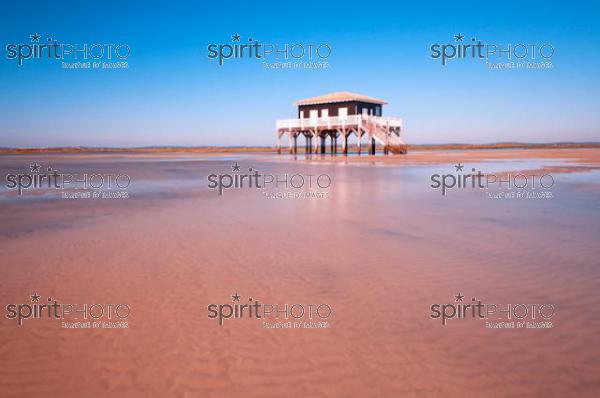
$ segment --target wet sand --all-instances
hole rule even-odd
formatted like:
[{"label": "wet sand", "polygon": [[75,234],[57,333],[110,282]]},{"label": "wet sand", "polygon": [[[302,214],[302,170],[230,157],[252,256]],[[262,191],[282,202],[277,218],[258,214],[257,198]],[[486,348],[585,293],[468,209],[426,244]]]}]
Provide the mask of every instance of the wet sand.
[{"label": "wet sand", "polygon": [[[132,180],[129,200],[61,200],[55,192],[16,194],[0,190],[0,271],[0,301],[3,313],[0,329],[0,389],[6,397],[235,397],[596,397],[600,392],[600,267],[599,150],[558,150],[464,151],[414,152],[404,157],[329,157],[293,160],[288,156],[217,156],[15,155],[0,157],[3,187],[6,174],[26,170],[33,160],[68,172],[95,171],[128,173]],[[547,170],[556,178],[552,199],[490,200],[476,190],[456,191],[444,196],[429,186],[431,173],[450,173],[457,162],[484,170]],[[53,319],[29,319],[20,327],[4,316],[7,303],[28,303],[33,292],[68,303],[128,303],[132,309],[128,330],[66,330]],[[255,319],[229,320],[222,326],[206,316],[208,303],[232,303],[230,296],[235,293],[273,303],[327,303],[333,310],[330,329],[265,330]],[[551,303],[557,306],[553,329],[486,329],[479,319],[453,319],[445,326],[429,316],[432,303],[452,303],[457,292],[492,303]],[[255,190],[228,190],[222,196],[207,187],[207,174],[231,172],[232,162],[267,173],[327,173],[333,180],[327,199],[268,199]]]}]

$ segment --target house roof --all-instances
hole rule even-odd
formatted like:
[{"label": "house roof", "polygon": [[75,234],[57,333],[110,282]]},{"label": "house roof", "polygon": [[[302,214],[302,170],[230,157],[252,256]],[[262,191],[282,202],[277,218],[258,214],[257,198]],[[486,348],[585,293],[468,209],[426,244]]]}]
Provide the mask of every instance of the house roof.
[{"label": "house roof", "polygon": [[346,91],[341,92],[336,92],[301,100],[295,102],[295,105],[299,106],[304,105],[310,105],[332,103],[342,102],[357,101],[369,103],[374,104],[387,104],[387,102],[383,100],[359,94]]}]

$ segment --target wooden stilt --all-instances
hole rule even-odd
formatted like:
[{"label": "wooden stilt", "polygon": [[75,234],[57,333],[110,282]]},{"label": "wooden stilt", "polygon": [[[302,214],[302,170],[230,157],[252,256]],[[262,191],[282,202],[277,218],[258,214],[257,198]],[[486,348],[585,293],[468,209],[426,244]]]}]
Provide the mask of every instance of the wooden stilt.
[{"label": "wooden stilt", "polygon": [[390,132],[389,122],[387,122],[386,127],[386,142],[384,148],[384,154],[387,155],[389,154],[390,146],[390,138],[391,130]]},{"label": "wooden stilt", "polygon": [[376,138],[371,138],[371,149],[370,153],[371,155],[375,155],[376,144],[375,139]]},{"label": "wooden stilt", "polygon": [[334,154],[337,154],[337,142],[338,134],[336,133],[334,133]]},{"label": "wooden stilt", "polygon": [[277,134],[277,150],[278,154],[281,154],[281,136],[279,132]]},{"label": "wooden stilt", "polygon": [[342,146],[342,150],[344,155],[347,155],[348,153],[348,136],[345,132],[343,136]]}]

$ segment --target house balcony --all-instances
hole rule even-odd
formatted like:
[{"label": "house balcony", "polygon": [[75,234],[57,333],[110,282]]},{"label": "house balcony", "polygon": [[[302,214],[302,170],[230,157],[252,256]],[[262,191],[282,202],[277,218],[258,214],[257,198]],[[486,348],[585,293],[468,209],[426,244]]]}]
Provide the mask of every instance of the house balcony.
[{"label": "house balcony", "polygon": [[385,153],[406,153],[407,147],[400,137],[402,129],[402,120],[398,118],[367,115],[356,115],[324,117],[317,118],[287,119],[276,121],[277,134],[277,150],[281,152],[281,137],[285,135],[288,139],[291,153],[297,153],[297,141],[299,136],[304,136],[306,141],[306,153],[319,152],[319,140],[320,142],[320,152],[325,154],[325,140],[330,137],[332,154],[337,152],[337,138],[342,137],[342,153],[347,153],[349,135],[357,136],[357,143],[359,154],[362,136],[367,136],[371,153],[375,153],[376,142],[382,145]]},{"label": "house balcony", "polygon": [[276,121],[276,127],[278,132],[291,131],[308,131],[357,129],[367,124],[376,124],[382,126],[388,126],[393,129],[402,129],[402,119],[393,117],[389,117],[366,115],[335,116],[327,117],[295,119],[284,119]]}]

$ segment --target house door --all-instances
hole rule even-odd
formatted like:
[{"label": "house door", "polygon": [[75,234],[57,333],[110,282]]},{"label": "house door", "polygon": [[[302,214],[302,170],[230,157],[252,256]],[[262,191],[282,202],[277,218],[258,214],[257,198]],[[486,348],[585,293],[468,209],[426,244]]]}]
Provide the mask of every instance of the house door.
[{"label": "house door", "polygon": [[348,108],[346,107],[342,107],[338,109],[338,117],[341,119],[346,119],[348,115]]}]

